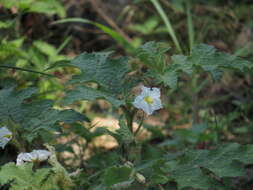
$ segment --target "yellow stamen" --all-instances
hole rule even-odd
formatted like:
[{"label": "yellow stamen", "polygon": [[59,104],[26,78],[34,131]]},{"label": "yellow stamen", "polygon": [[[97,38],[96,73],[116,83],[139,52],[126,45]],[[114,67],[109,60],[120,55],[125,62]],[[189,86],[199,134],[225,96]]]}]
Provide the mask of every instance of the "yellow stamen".
[{"label": "yellow stamen", "polygon": [[143,99],[149,104],[153,104],[154,101],[152,97],[148,96],[147,96]]}]

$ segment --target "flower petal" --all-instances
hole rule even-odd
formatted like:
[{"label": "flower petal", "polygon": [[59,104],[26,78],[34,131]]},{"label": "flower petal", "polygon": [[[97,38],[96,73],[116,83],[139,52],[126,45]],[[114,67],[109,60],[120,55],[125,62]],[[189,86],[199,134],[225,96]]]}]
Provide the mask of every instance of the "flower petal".
[{"label": "flower petal", "polygon": [[159,88],[155,88],[155,87],[149,90],[151,91],[149,93],[152,98],[160,98],[160,89]]},{"label": "flower petal", "polygon": [[150,88],[143,86],[140,88],[142,89],[142,93],[145,94],[149,94],[150,90]]},{"label": "flower petal", "polygon": [[144,100],[144,96],[140,95],[136,97],[133,103],[133,104],[136,108],[141,109],[142,105],[142,101]]},{"label": "flower petal", "polygon": [[162,108],[161,100],[157,98],[155,99],[154,100],[154,101],[152,105],[151,105],[153,110],[158,110]]}]

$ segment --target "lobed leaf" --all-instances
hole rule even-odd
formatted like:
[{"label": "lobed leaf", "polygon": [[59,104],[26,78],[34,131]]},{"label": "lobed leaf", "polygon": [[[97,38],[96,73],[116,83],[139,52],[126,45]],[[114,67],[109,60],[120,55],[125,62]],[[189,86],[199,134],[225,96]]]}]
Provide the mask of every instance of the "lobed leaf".
[{"label": "lobed leaf", "polygon": [[118,187],[126,186],[130,186],[132,182],[131,177],[131,173],[134,171],[130,168],[125,166],[121,166],[117,167],[118,166],[113,166],[113,167],[106,169],[106,170],[103,177],[103,183],[108,187],[114,187],[114,189],[117,185],[118,189],[121,189]]},{"label": "lobed leaf", "polygon": [[79,121],[90,121],[87,117],[73,110],[65,110],[61,111],[53,108],[53,102],[49,100],[33,101],[25,102],[26,99],[31,97],[32,94],[36,92],[36,88],[26,88],[28,89],[18,91],[14,90],[14,86],[9,88],[5,88],[0,91],[0,122],[6,123],[10,120],[17,124],[24,129],[22,132],[27,139],[27,140],[31,141],[39,135],[41,131],[46,131],[51,132],[49,131],[55,130],[54,126],[57,122],[72,123]]},{"label": "lobed leaf", "polygon": [[180,55],[176,55],[172,56],[172,60],[171,64],[167,65],[165,72],[159,74],[158,79],[166,85],[172,88],[176,88],[178,79],[182,73],[187,73],[185,74],[191,75],[199,68],[211,74],[214,80],[220,79],[224,71],[229,70],[233,70],[237,71],[244,72],[252,68],[253,64],[250,62],[242,59],[234,55],[226,54],[228,53],[218,52],[214,47],[204,44],[200,44],[193,47],[192,54],[189,56]]},{"label": "lobed leaf", "polygon": [[74,76],[72,80],[69,82],[74,83],[95,82],[100,85],[103,89],[105,91],[109,93],[115,94],[119,94],[122,90],[122,88],[124,77],[127,72],[129,72],[128,63],[127,65],[128,58],[124,57],[117,59],[111,59],[107,58],[111,55],[112,52],[101,52],[99,53],[84,53],[78,56],[73,60],[70,63],[70,65],[74,66],[80,69],[82,73],[80,75]]},{"label": "lobed leaf", "polygon": [[[28,164],[24,164],[20,166],[16,166],[15,163],[8,163],[1,167],[0,172],[0,182],[1,184],[5,184],[10,183],[11,187],[10,190],[27,190],[29,189],[38,190],[42,189],[43,185],[44,182],[50,174],[51,169],[46,168],[40,169],[35,172],[34,172],[32,168],[34,166],[30,163]],[[43,189],[47,190],[51,190],[49,189],[43,188]]]}]

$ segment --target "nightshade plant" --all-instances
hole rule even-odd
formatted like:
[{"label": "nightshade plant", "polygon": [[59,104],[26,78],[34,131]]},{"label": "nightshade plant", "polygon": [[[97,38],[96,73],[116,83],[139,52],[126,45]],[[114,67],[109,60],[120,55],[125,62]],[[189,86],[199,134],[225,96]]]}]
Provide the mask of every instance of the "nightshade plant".
[{"label": "nightshade plant", "polygon": [[[241,145],[236,143],[218,144],[205,150],[193,149],[179,149],[175,150],[158,145],[140,141],[137,137],[141,127],[145,126],[144,117],[148,117],[143,111],[149,115],[154,114],[158,116],[162,107],[159,88],[164,92],[169,89],[176,90],[183,87],[185,78],[190,79],[199,73],[210,74],[213,82],[218,81],[226,71],[247,72],[252,69],[252,63],[235,56],[217,51],[214,47],[205,44],[195,45],[190,55],[174,55],[169,58],[165,54],[170,48],[161,43],[148,42],[136,50],[135,54],[131,57],[113,57],[112,52],[104,52],[82,53],[68,63],[53,66],[77,68],[80,72],[72,77],[66,84],[65,96],[55,109],[55,102],[39,98],[35,88],[31,87],[18,89],[12,82],[4,82],[0,91],[0,122],[12,132],[12,138],[4,148],[6,152],[12,145],[17,151],[17,155],[22,152],[28,152],[42,147],[48,151],[46,156],[40,161],[49,161],[43,164],[37,163],[24,163],[18,166],[10,160],[1,161],[0,176],[0,183],[3,187],[13,190],[26,190],[85,189],[96,190],[127,189],[131,190],[142,189],[150,190],[155,189],[201,189],[205,190],[212,189],[233,189],[233,177],[245,176],[245,165],[253,164],[253,145]],[[60,163],[57,159],[57,151],[61,151],[55,140],[60,134],[75,134],[75,135],[85,140],[87,144],[92,142],[93,138],[106,134],[112,136],[118,143],[118,147],[113,150],[102,152],[95,150],[86,161],[81,157],[81,164],[77,167],[72,166],[64,168],[64,163]],[[118,119],[120,128],[115,131],[111,131],[104,127],[94,130],[90,130],[90,119],[85,115],[68,107],[82,100],[93,101],[103,99],[111,104],[114,117]],[[138,96],[133,93],[133,89],[142,85],[147,86],[142,88],[142,93]],[[138,127],[134,129],[134,122],[138,122]],[[41,160],[37,156],[35,160]],[[33,159],[24,160],[29,162]],[[166,95],[162,94],[162,99]]]}]

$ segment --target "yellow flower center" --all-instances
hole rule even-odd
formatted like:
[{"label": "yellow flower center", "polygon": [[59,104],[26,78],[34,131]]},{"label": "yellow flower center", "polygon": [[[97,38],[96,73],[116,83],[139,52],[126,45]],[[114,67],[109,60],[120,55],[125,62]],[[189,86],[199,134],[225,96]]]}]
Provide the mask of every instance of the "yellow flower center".
[{"label": "yellow flower center", "polygon": [[153,104],[154,101],[152,97],[148,96],[147,96],[143,99],[149,104]]}]

